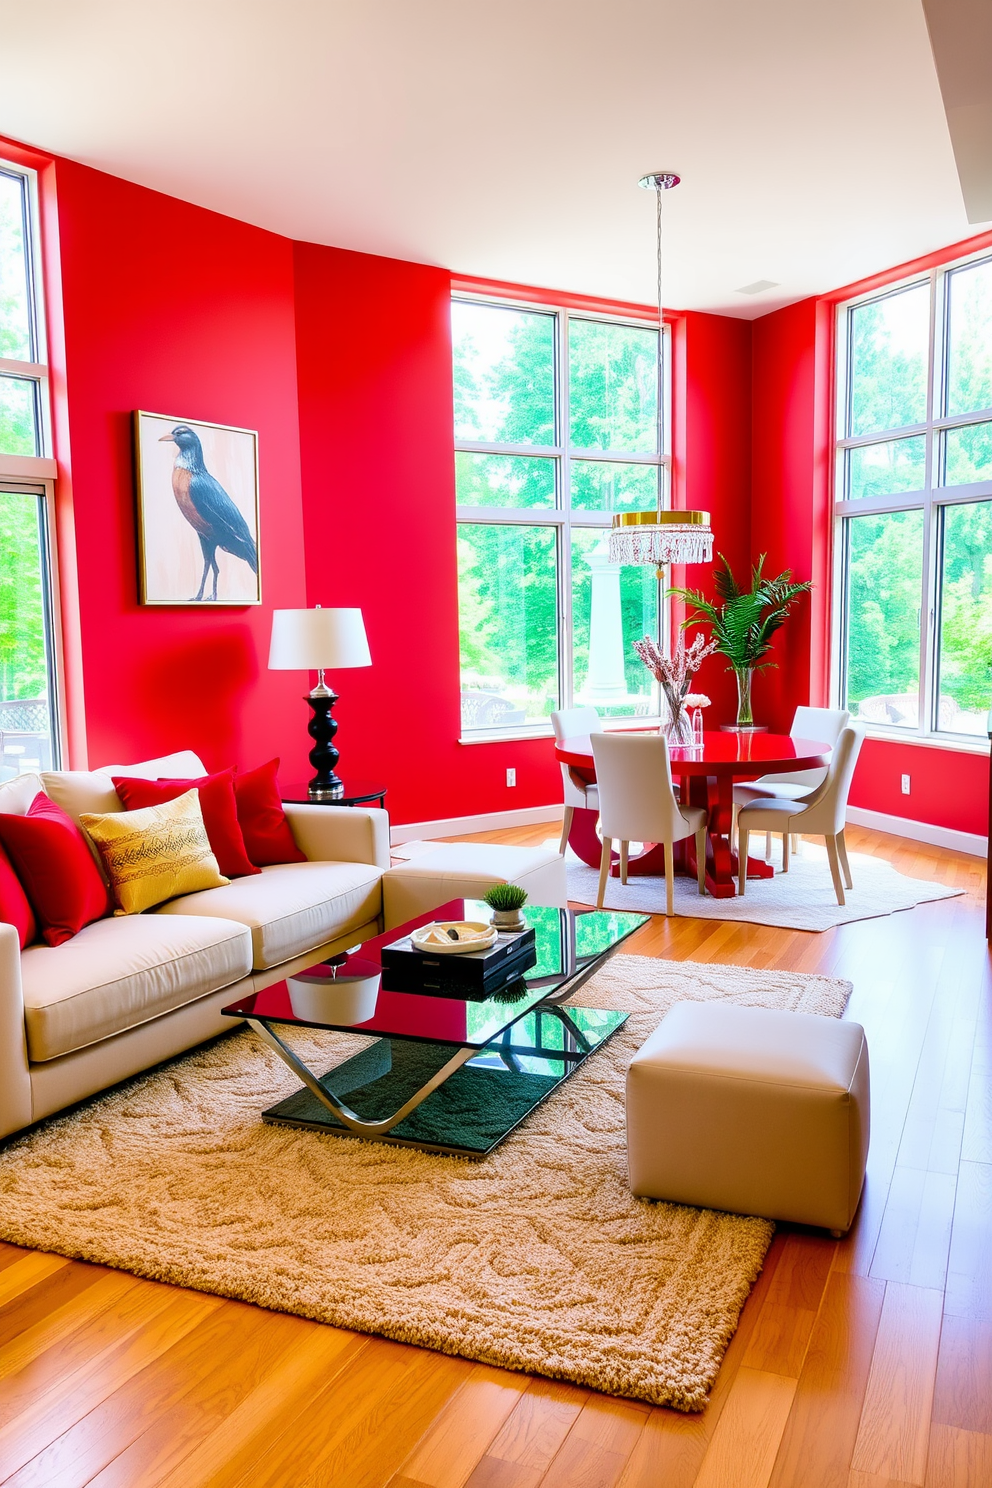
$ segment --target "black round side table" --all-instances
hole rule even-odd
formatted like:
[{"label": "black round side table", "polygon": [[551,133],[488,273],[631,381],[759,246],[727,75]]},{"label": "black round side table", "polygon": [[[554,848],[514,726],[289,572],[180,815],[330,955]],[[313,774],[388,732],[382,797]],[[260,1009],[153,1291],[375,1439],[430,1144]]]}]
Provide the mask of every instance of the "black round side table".
[{"label": "black round side table", "polygon": [[334,807],[350,807],[375,801],[384,809],[384,800],[388,787],[359,780],[344,780],[344,795],[334,800],[310,798],[305,784],[295,783],[280,789],[280,796],[283,801],[294,804],[310,804]]}]

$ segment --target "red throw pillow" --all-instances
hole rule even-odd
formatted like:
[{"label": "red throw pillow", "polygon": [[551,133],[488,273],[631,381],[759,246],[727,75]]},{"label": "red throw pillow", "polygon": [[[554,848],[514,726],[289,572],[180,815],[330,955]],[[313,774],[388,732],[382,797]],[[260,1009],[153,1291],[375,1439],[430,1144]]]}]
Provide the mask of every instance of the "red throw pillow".
[{"label": "red throw pillow", "polygon": [[38,793],[25,815],[0,814],[0,842],[8,853],[38,921],[45,943],[55,947],[72,938],[86,925],[112,912],[113,903],[82,831],[67,813],[43,793]]},{"label": "red throw pillow", "polygon": [[233,768],[196,779],[165,779],[149,780],[130,777],[112,777],[114,786],[126,809],[140,809],[162,804],[176,798],[192,788],[198,789],[200,807],[207,836],[221,874],[229,878],[258,874],[259,870],[249,858],[239,823],[235,798]]},{"label": "red throw pillow", "polygon": [[36,938],[37,928],[35,917],[28,899],[6,852],[0,846],[0,921],[11,924],[18,932],[20,948],[22,949]]},{"label": "red throw pillow", "polygon": [[248,856],[255,865],[262,866],[307,861],[306,856],[296,845],[279,796],[277,782],[278,758],[251,771],[235,774],[234,783],[238,820],[241,827]]}]

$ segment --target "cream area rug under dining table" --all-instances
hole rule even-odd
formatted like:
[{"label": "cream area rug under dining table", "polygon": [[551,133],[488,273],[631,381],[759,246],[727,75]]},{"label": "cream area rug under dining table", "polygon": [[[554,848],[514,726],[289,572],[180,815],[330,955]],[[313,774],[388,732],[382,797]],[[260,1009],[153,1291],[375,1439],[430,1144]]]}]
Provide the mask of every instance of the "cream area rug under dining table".
[{"label": "cream area rug under dining table", "polygon": [[[848,922],[884,915],[960,894],[965,890],[903,875],[884,859],[865,854],[849,853],[854,888],[846,891],[846,905],[837,904],[825,848],[814,842],[803,842],[800,854],[792,854],[788,873],[781,873],[781,841],[776,837],[773,852],[774,878],[748,878],[745,895],[718,899],[707,893],[700,897],[695,879],[679,875],[675,881],[674,909],[677,916],[742,921],[798,930],[823,931]],[[631,875],[626,886],[611,876],[605,894],[604,907],[616,910],[665,913],[665,877]],[[599,872],[585,865],[573,852],[565,856],[569,901],[595,906],[597,900]],[[764,846],[764,834],[754,834],[751,856],[756,856]]]},{"label": "cream area rug under dining table", "polygon": [[[769,1221],[633,1198],[627,1186],[623,1087],[628,1060],[674,1003],[683,1000],[717,1001],[841,1016],[851,984],[821,976],[617,955],[577,994],[582,1005],[630,1010],[628,1023],[487,1159],[476,1162],[262,1123],[259,1112],[295,1088],[293,1073],[247,1029],[240,1029],[41,1126],[0,1150],[0,1237],[13,1243],[108,1265],[140,1275],[516,1370],[522,1370],[688,1411],[702,1409],[774,1230]],[[330,1068],[369,1043],[359,1036],[296,1029],[292,1044],[316,1069]]]}]

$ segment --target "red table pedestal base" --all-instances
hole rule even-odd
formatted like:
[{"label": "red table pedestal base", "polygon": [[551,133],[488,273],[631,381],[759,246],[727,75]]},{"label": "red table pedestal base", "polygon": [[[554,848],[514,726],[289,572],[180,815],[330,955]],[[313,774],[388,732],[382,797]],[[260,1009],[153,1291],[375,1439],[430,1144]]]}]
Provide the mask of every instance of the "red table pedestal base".
[{"label": "red table pedestal base", "polygon": [[[740,860],[730,844],[734,781],[729,776],[705,777],[696,775],[682,778],[683,800],[688,791],[688,804],[705,807],[708,812],[706,887],[714,898],[730,898],[736,895]],[[577,808],[574,813],[568,841],[572,849],[584,862],[598,870],[601,863],[602,842],[597,832],[598,814],[594,811]],[[628,859],[628,876],[664,876],[664,852],[662,844],[645,844],[644,851]],[[674,845],[675,872],[695,879],[697,872],[695,841],[691,836]],[[747,870],[748,878],[770,878],[774,876],[774,867],[764,860],[749,856]],[[619,856],[614,851],[611,874],[619,877]]]}]

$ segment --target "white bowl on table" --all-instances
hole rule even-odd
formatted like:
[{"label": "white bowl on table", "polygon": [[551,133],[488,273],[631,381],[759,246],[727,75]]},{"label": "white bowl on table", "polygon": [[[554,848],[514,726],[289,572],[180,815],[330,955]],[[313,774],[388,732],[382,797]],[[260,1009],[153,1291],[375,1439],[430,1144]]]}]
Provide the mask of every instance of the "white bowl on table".
[{"label": "white bowl on table", "polygon": [[[447,922],[435,922],[411,932],[410,940],[415,949],[429,955],[448,954],[462,954],[489,949],[496,943],[498,932],[496,926],[487,922],[451,921]],[[453,938],[447,933],[452,930],[457,932],[457,938]]]}]

